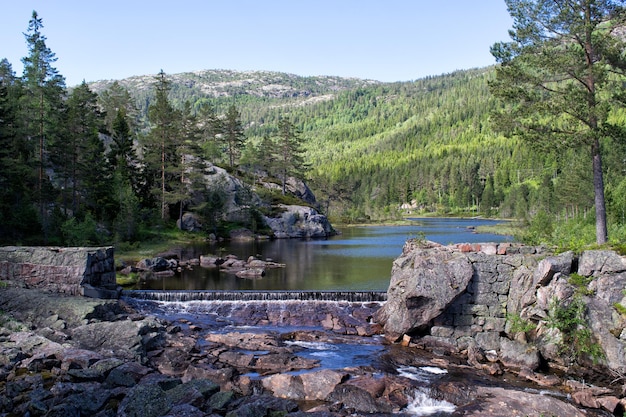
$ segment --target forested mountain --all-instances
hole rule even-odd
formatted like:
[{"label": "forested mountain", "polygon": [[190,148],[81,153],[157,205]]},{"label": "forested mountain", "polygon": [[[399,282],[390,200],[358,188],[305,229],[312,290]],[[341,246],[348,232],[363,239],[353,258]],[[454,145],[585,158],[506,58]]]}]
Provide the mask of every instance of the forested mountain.
[{"label": "forested mountain", "polygon": [[[411,82],[389,83],[334,77],[306,77],[270,72],[205,71],[167,75],[172,85],[169,97],[176,107],[188,101],[194,109],[208,102],[222,115],[233,103],[240,112],[249,148],[260,143],[263,137],[275,135],[280,118],[288,118],[300,131],[306,147],[305,159],[311,167],[306,173],[314,191],[328,213],[337,221],[364,221],[384,219],[399,215],[401,203],[409,203],[411,212],[468,213],[522,218],[543,211],[565,216],[572,216],[590,210],[593,196],[585,176],[588,171],[586,155],[540,153],[514,140],[495,134],[490,126],[490,114],[498,105],[489,91],[488,83],[494,76],[494,68],[480,68],[424,78]],[[119,80],[119,84],[127,88],[139,108],[139,120],[145,120],[145,113],[153,99],[153,75]],[[608,189],[616,188],[622,179],[618,160],[611,162],[609,157],[607,170],[616,174],[609,179]],[[112,85],[112,81],[89,84],[93,91],[102,92]],[[624,205],[619,201],[613,200],[613,207]]]},{"label": "forested mountain", "polygon": [[[393,219],[408,213],[458,214],[509,217],[529,220],[529,240],[553,242],[566,234],[563,248],[593,242],[589,219],[606,211],[596,226],[606,220],[617,240],[626,237],[626,140],[626,113],[623,109],[623,75],[606,70],[612,65],[624,69],[621,38],[609,34],[595,47],[605,51],[606,59],[590,69],[580,52],[586,48],[557,40],[552,53],[559,54],[572,45],[568,59],[574,72],[557,66],[539,77],[526,72],[530,67],[511,57],[516,45],[499,45],[500,66],[472,69],[406,82],[390,83],[329,76],[306,77],[269,71],[208,70],[176,74],[145,75],[68,87],[54,66],[56,56],[45,44],[42,21],[34,11],[25,36],[28,48],[22,76],[17,76],[7,59],[0,60],[0,242],[20,242],[74,244],[141,241],[152,231],[182,220],[185,213],[198,217],[208,230],[248,227],[256,231],[264,226],[263,216],[280,213],[277,203],[301,203],[299,192],[288,189],[294,178],[305,178],[318,199],[306,199],[334,221],[363,222]],[[232,196],[242,211],[235,217],[226,215],[227,184],[211,178],[216,166],[226,169],[241,186]],[[584,75],[558,85],[563,91],[546,105],[546,87],[553,92],[556,69],[564,74],[605,74],[597,81],[601,91],[588,88]],[[578,225],[563,233],[559,219],[575,219]],[[552,65],[552,57],[547,55],[538,70]],[[601,14],[598,34],[605,33]],[[526,58],[534,62],[532,47]],[[567,102],[558,101],[568,93]]]},{"label": "forested mountain", "polygon": [[[549,46],[533,34],[541,26],[528,26],[529,43],[495,44],[492,52],[500,61],[497,67],[471,69],[407,82],[390,83],[332,76],[307,77],[270,71],[207,70],[175,74],[145,75],[68,87],[54,66],[56,56],[46,45],[42,21],[34,11],[25,34],[27,46],[23,74],[17,77],[9,60],[0,59],[0,241],[71,244],[139,241],[156,228],[162,230],[187,213],[200,219],[210,230],[263,226],[263,216],[277,214],[277,203],[301,203],[299,191],[287,191],[294,178],[305,178],[318,199],[306,199],[334,222],[366,222],[398,218],[405,214],[472,215],[511,217],[530,221],[528,240],[563,239],[563,248],[593,242],[589,219],[595,217],[597,244],[607,242],[606,223],[618,240],[626,236],[626,121],[624,85],[626,64],[622,20],[614,19],[615,29],[607,31],[606,17],[618,9],[606,8],[587,23],[597,25],[597,35],[575,34],[586,26],[576,23],[585,13],[570,14],[563,23],[573,36],[555,39]],[[211,178],[217,166],[225,169],[241,186],[234,197],[242,211],[239,217],[226,218],[226,184]],[[547,7],[545,3],[518,2],[520,23],[528,24],[525,7]],[[533,15],[539,20],[554,12],[549,8]],[[563,227],[563,219],[575,219],[576,225]],[[536,42],[552,49],[530,48]],[[587,4],[572,2],[573,11]],[[564,61],[554,61],[552,55],[563,55]],[[582,53],[597,48],[593,55]]]}]

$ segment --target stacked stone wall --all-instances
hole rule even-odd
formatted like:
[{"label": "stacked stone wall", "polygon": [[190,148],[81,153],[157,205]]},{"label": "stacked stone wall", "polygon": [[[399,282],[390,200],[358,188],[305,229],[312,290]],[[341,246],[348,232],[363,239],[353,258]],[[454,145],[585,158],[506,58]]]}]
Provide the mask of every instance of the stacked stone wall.
[{"label": "stacked stone wall", "polygon": [[500,337],[507,323],[507,312],[511,310],[509,304],[511,300],[511,283],[522,274],[530,274],[537,264],[537,260],[543,252],[541,248],[527,247],[505,243],[497,244],[451,245],[451,250],[465,253],[472,266],[473,276],[464,293],[457,298],[440,316],[436,318],[430,331],[431,336],[454,339],[457,346],[462,349],[467,347],[472,339],[484,350],[497,350],[500,346]]},{"label": "stacked stone wall", "polygon": [[38,288],[49,292],[73,295],[81,295],[112,298],[116,296],[116,281],[114,255],[114,247],[78,247],[74,248],[52,247],[13,247],[0,247],[0,280],[7,281],[14,285],[30,288]]},{"label": "stacked stone wall", "polygon": [[[500,364],[505,368],[537,370],[544,363],[564,368],[574,363],[585,364],[595,361],[620,374],[626,373],[626,301],[626,257],[609,250],[588,250],[577,256],[571,251],[558,254],[551,253],[543,248],[509,244],[439,245],[432,242],[407,242],[401,257],[394,262],[387,303],[376,313],[375,320],[382,325],[387,339],[443,352],[467,354],[469,363],[498,373]],[[566,311],[573,303],[582,303],[585,307],[579,319],[585,321],[581,325],[590,336],[585,345],[575,346],[567,338],[572,336],[551,325],[556,311]],[[578,277],[572,281],[572,273]],[[437,314],[424,314],[433,311]]]}]

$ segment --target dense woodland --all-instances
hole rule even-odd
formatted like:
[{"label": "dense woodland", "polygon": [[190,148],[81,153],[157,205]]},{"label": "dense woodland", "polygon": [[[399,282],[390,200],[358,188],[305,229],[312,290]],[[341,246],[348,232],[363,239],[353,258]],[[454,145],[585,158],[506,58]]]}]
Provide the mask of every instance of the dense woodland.
[{"label": "dense woodland", "polygon": [[[54,68],[55,56],[45,45],[41,20],[35,13],[25,34],[28,46],[22,76],[17,76],[7,60],[0,61],[0,240],[4,243],[97,243],[101,240],[123,242],[142,239],[141,231],[176,220],[183,211],[195,211],[210,219],[219,219],[220,196],[206,190],[189,174],[206,160],[240,177],[254,190],[260,174],[281,183],[289,176],[304,177],[319,200],[319,209],[334,222],[369,222],[396,219],[407,214],[465,215],[523,219],[529,227],[524,237],[537,242],[548,239],[568,220],[580,244],[594,241],[586,227],[594,218],[590,150],[541,147],[496,133],[491,117],[504,106],[489,90],[496,75],[496,68],[471,69],[407,82],[391,83],[333,77],[307,77],[271,72],[198,71],[193,73],[148,75],[119,80],[100,81],[69,87]],[[602,141],[608,220],[612,238],[619,239],[626,223],[626,154],[623,141],[612,139]],[[621,124],[624,115],[617,107],[611,116]],[[191,203],[203,192],[205,204]]]}]

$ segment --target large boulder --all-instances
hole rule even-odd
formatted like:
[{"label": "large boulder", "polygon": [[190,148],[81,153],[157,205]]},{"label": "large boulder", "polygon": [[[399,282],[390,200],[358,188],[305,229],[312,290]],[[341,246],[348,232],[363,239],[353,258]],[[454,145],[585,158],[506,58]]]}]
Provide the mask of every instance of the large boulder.
[{"label": "large boulder", "polygon": [[294,177],[289,177],[286,182],[287,189],[297,197],[309,204],[313,205],[317,204],[315,196],[305,182],[301,180]]},{"label": "large boulder", "polygon": [[182,219],[177,220],[177,227],[181,230],[187,231],[194,232],[202,231],[203,227],[199,217],[196,213],[183,213]]},{"label": "large boulder", "polygon": [[264,217],[265,221],[272,230],[275,237],[280,238],[321,238],[330,236],[335,233],[331,225],[326,216],[319,214],[314,208],[295,205],[278,205],[282,211],[280,215],[276,217]]},{"label": "large boulder", "polygon": [[465,291],[473,275],[472,265],[464,253],[451,251],[447,248],[432,242],[422,242],[415,240],[410,240],[404,246],[402,255],[394,261],[392,269],[387,302],[375,315],[375,320],[383,325],[385,334],[388,339],[395,340],[407,333],[418,332],[427,328],[432,320],[437,317]]},{"label": "large boulder", "polygon": [[[220,196],[221,211],[224,213],[224,220],[234,222],[248,219],[249,215],[248,208],[251,206],[261,206],[261,200],[258,195],[252,192],[245,186],[241,180],[231,175],[224,169],[213,165],[207,162],[204,171],[204,179],[206,186],[207,192]],[[196,201],[197,204],[203,201]]]},{"label": "large boulder", "polygon": [[521,416],[525,415],[534,416],[561,416],[580,417],[587,416],[588,414],[569,403],[553,396],[537,393],[499,387],[478,386],[475,391],[476,399],[472,402],[457,408],[455,415],[461,415],[471,417],[487,416],[494,417],[498,417]]},{"label": "large boulder", "polygon": [[273,393],[275,397],[290,399],[300,401],[325,400],[342,381],[347,377],[347,373],[333,370],[325,369],[320,371],[304,373],[300,375],[280,374],[275,374],[265,378],[262,381],[263,387]]},{"label": "large boulder", "polygon": [[112,355],[127,360],[140,360],[145,354],[146,345],[149,343],[154,344],[154,341],[159,339],[164,327],[153,318],[148,317],[142,320],[133,321],[127,320],[95,322],[79,326],[71,330],[72,340],[82,348],[102,353],[106,355]]}]

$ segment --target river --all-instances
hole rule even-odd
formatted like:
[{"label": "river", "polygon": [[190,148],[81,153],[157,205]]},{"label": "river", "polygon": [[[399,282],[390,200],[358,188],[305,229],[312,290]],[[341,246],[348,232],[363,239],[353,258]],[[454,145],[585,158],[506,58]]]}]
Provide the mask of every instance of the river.
[{"label": "river", "polygon": [[214,254],[233,254],[242,259],[254,256],[284,264],[284,268],[267,270],[265,277],[258,279],[242,279],[218,270],[198,267],[170,277],[162,277],[142,282],[137,289],[164,290],[311,290],[387,291],[392,263],[401,253],[404,243],[410,238],[423,238],[444,244],[454,243],[499,242],[513,240],[510,236],[475,233],[475,228],[484,225],[494,225],[497,221],[484,219],[428,218],[415,218],[409,225],[348,227],[340,229],[340,234],[327,239],[309,240],[273,240],[249,242],[221,242],[213,244],[193,245],[179,249],[181,259],[197,258],[201,255]]},{"label": "river", "polygon": [[[410,225],[354,227],[342,229],[340,235],[321,240],[278,240],[242,243],[236,242],[190,246],[178,249],[181,259],[195,258],[203,254],[234,254],[243,260],[252,255],[286,264],[285,268],[268,271],[267,276],[259,279],[242,279],[217,270],[198,267],[174,276],[146,281],[140,289],[165,290],[344,290],[362,291],[387,290],[393,260],[399,256],[407,239],[423,238],[444,244],[512,241],[510,236],[474,233],[477,226],[496,224],[493,220],[475,219],[430,219],[414,219]],[[296,345],[300,350],[298,356],[319,360],[319,369],[335,369],[354,370],[358,367],[371,370],[376,378],[389,374],[415,381],[415,391],[409,405],[397,414],[403,416],[451,416],[455,411],[455,405],[444,400],[431,398],[430,387],[440,383],[476,383],[487,377],[467,367],[457,367],[451,370],[433,366],[428,355],[417,351],[405,351],[397,345],[387,346],[380,336],[367,337],[347,336],[353,338],[353,342],[307,341],[284,341],[287,346]],[[321,329],[320,325],[314,328],[297,326],[287,320],[297,318],[296,311],[312,308],[311,316],[326,304],[336,304],[338,308],[350,308],[351,303],[309,301],[299,302],[299,309],[294,309],[288,302],[222,301],[146,301],[135,299],[129,301],[140,311],[159,316],[186,326],[194,326],[199,340],[214,332],[266,332],[273,334],[302,330],[306,333]],[[261,326],[251,323],[257,303],[267,318],[274,317],[277,322]],[[244,375],[254,379],[264,377],[254,373]],[[480,383],[510,384],[503,380]],[[268,352],[255,352],[259,357]],[[240,309],[243,313],[232,314]]]}]

